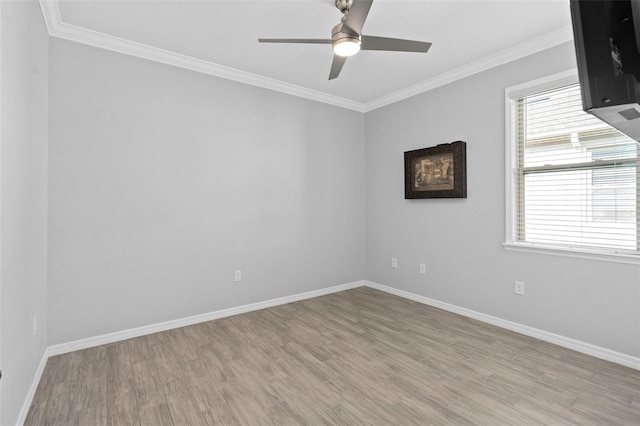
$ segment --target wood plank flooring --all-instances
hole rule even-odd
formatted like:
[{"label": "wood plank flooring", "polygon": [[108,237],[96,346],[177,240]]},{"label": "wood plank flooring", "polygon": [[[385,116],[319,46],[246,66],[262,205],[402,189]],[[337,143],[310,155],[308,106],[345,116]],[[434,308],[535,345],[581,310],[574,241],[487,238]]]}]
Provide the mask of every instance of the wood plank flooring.
[{"label": "wood plank flooring", "polygon": [[568,424],[640,425],[640,372],[486,324],[365,287],[53,357],[48,361],[25,425],[247,425],[350,424],[563,425]]}]

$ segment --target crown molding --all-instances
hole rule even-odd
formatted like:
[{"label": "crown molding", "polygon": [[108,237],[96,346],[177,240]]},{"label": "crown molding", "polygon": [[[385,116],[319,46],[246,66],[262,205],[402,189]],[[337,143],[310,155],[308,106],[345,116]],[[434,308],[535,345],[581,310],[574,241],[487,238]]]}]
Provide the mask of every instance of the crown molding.
[{"label": "crown molding", "polygon": [[364,105],[358,102],[262,76],[221,65],[162,49],[62,22],[58,4],[58,0],[40,0],[40,4],[48,31],[51,36],[60,38],[95,47],[153,61],[186,69],[234,81],[280,92],[364,113]]},{"label": "crown molding", "polygon": [[364,104],[364,111],[368,112],[397,102],[434,89],[481,72],[525,57],[573,40],[573,36],[571,26],[567,26],[544,35],[519,44],[463,66],[408,87],[397,91]]},{"label": "crown molding", "polygon": [[125,39],[62,22],[58,0],[39,0],[46,26],[50,35],[56,37],[99,48],[190,70],[291,95],[363,113],[377,109],[431,90],[489,69],[527,56],[572,40],[572,31],[570,26],[565,27],[491,55],[482,59],[365,103],[358,102],[251,73]]}]

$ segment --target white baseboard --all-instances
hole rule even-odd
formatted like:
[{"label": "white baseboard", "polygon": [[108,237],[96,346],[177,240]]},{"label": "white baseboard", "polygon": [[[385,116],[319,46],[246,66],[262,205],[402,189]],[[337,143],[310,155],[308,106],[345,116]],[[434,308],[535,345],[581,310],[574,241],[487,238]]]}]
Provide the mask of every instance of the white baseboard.
[{"label": "white baseboard", "polygon": [[458,314],[548,342],[589,355],[635,369],[640,371],[640,358],[631,356],[538,329],[429,298],[373,282],[364,280],[265,301],[164,322],[55,345],[48,347],[43,356],[36,372],[32,385],[26,398],[19,416],[17,425],[22,425],[25,421],[47,361],[49,357],[78,350],[116,342],[153,333],[159,332],[244,313],[312,298],[364,286],[368,287],[434,307]]},{"label": "white baseboard", "polygon": [[131,338],[177,328],[239,314],[299,301],[359,287],[365,284],[361,281],[349,283],[265,301],[183,318],[107,334],[50,346],[45,350],[19,415],[16,425],[21,426],[25,422],[36,391],[49,357],[105,344],[117,342]]},{"label": "white baseboard", "polygon": [[111,333],[50,346],[48,348],[49,357],[78,350],[126,340],[132,338],[173,329],[217,319],[299,301],[325,295],[363,286],[362,280],[349,283],[311,291],[255,303],[188,317]]},{"label": "white baseboard", "polygon": [[17,422],[18,426],[23,425],[26,420],[27,416],[48,359],[50,357],[74,351],[116,342],[136,337],[186,326],[217,319],[308,299],[364,286],[362,280],[349,283],[311,291],[255,303],[169,321],[88,338],[50,346],[46,350],[35,374],[33,382],[26,397]]},{"label": "white baseboard", "polygon": [[22,426],[26,420],[28,413],[40,381],[46,365],[46,363],[49,357],[49,352],[48,347],[43,354],[35,374],[30,388],[23,404],[21,411],[20,411],[16,425],[18,426]]},{"label": "white baseboard", "polygon": [[638,370],[640,370],[640,358],[635,357],[587,343],[503,319],[422,296],[370,281],[364,281],[364,285],[385,292],[401,297],[487,323],[563,347],[592,356]]}]

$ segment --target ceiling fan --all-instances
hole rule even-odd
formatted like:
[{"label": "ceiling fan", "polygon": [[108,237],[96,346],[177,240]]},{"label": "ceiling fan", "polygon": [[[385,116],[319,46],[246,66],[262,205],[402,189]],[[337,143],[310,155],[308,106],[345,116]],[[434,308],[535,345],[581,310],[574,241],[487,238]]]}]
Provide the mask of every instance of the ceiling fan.
[{"label": "ceiling fan", "polygon": [[362,30],[373,0],[335,0],[335,5],[343,14],[342,21],[333,28],[331,39],[283,39],[263,38],[257,39],[261,43],[292,43],[315,44],[331,44],[334,54],[333,60],[329,76],[329,80],[335,79],[339,74],[348,57],[357,53],[361,50],[397,51],[410,52],[418,52],[427,53],[432,43],[419,41],[362,35]]}]

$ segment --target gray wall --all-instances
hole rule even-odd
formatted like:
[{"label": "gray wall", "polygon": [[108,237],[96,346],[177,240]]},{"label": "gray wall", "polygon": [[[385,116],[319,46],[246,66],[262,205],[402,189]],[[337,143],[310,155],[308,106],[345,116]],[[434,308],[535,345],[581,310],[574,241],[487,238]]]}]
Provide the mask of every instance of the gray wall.
[{"label": "gray wall", "polygon": [[[632,265],[507,251],[503,250],[505,214],[504,178],[505,150],[504,88],[575,67],[575,56],[572,44],[565,44],[538,54],[495,68],[372,112],[366,114],[366,276],[368,280],[593,344],[636,357],[640,356],[640,267]],[[403,152],[462,139],[467,142],[468,198],[453,200],[404,200]],[[514,280],[526,282],[525,297],[514,295]],[[427,275],[418,274],[418,265],[421,261],[427,264]],[[399,266],[397,270],[390,267],[392,257],[398,258]]]},{"label": "gray wall", "polygon": [[[365,276],[369,280],[635,356],[640,356],[640,267],[629,265],[504,251],[502,244],[504,237],[504,88],[576,66],[572,45],[566,44],[366,114],[362,114],[59,40],[51,41],[49,204],[49,344],[54,344],[358,280]],[[460,139],[468,142],[469,199],[464,200],[403,200],[403,151]],[[526,281],[527,296],[513,295],[513,280]],[[233,283],[233,269],[243,269],[243,282]],[[390,257],[398,257],[400,269],[390,269]],[[419,262],[427,263],[427,276],[417,272]]]},{"label": "gray wall", "polygon": [[[47,339],[46,277],[47,195],[47,74],[48,38],[42,16],[37,2],[2,2],[0,4],[2,20],[1,25],[2,54],[0,98],[1,106],[1,147],[0,180],[1,184],[0,239],[1,249],[0,340],[3,378],[0,382],[2,390],[0,401],[1,412],[0,425],[15,424],[46,347]],[[33,317],[38,314],[38,329],[35,337],[32,331]]]},{"label": "gray wall", "polygon": [[[52,38],[50,62],[49,229],[49,345],[361,280],[364,274],[364,114]],[[233,283],[234,269],[242,269],[242,282]]]}]

